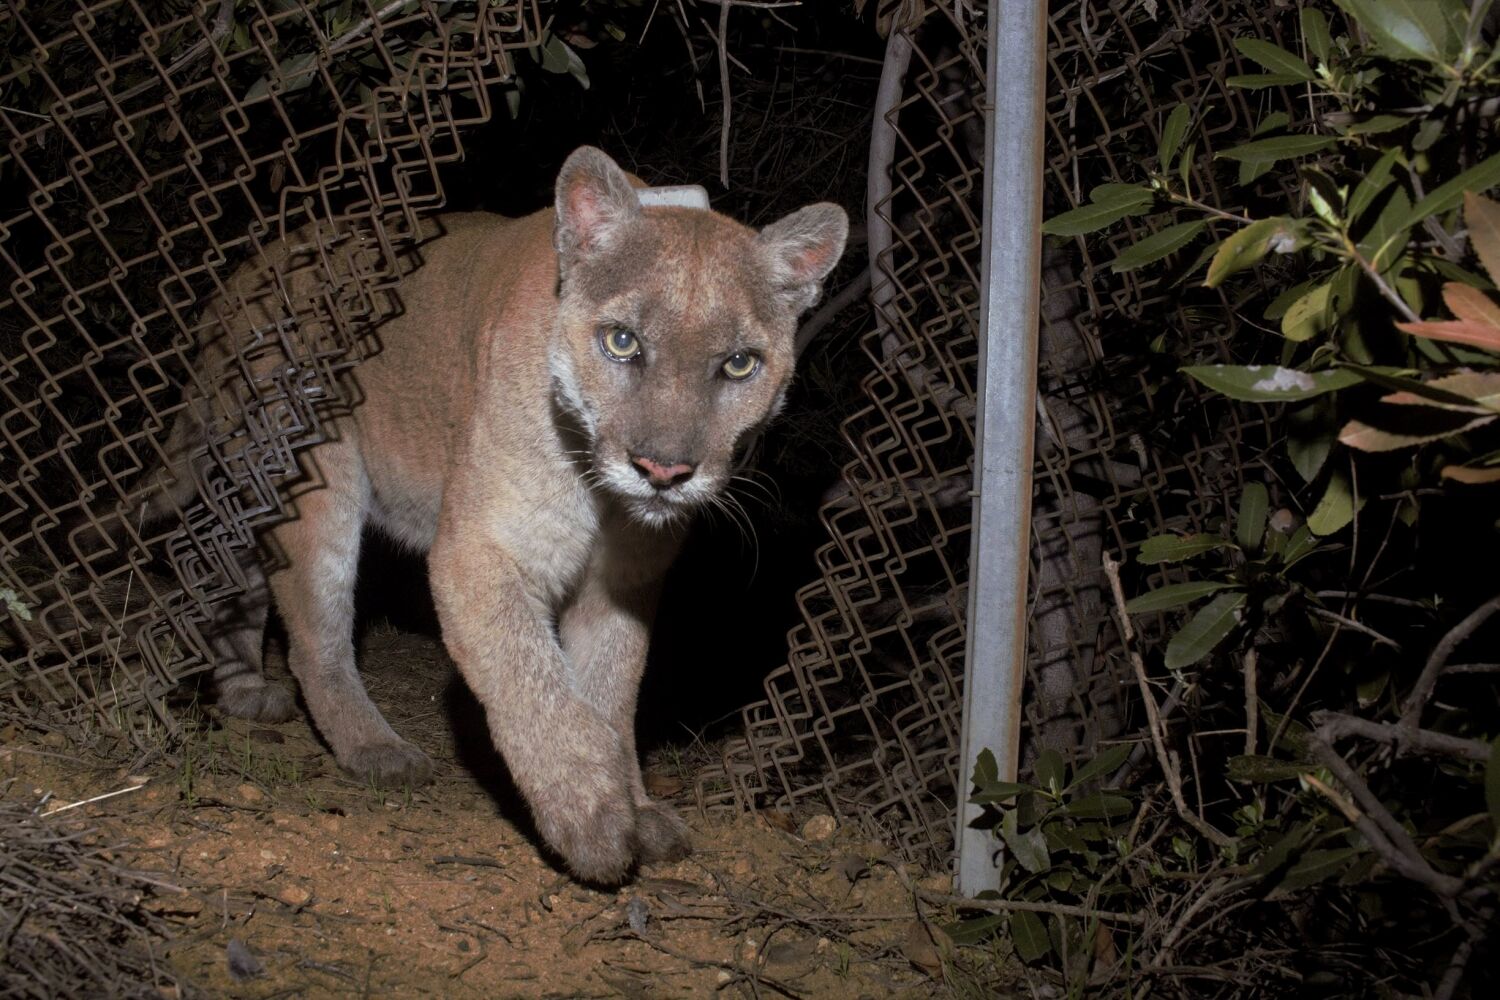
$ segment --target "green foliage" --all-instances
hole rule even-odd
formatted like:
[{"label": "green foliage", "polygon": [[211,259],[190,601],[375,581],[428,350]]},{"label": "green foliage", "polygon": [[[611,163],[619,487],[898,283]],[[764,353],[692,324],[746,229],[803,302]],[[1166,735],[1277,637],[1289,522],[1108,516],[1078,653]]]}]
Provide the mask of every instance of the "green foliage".
[{"label": "green foliage", "polygon": [[1256,110],[1246,123],[1188,95],[1161,121],[1154,150],[1138,149],[1139,181],[1095,186],[1088,203],[1054,217],[1043,229],[1054,236],[1131,235],[1111,267],[1181,291],[1184,315],[1232,338],[1156,336],[1149,350],[1175,359],[1179,378],[1156,396],[1193,410],[1195,442],[1215,414],[1265,420],[1265,445],[1242,453],[1237,493],[1192,497],[1198,508],[1173,517],[1168,480],[1156,499],[1169,511],[1123,567],[1121,617],[1134,617],[1138,698],[1153,700],[1140,753],[1050,781],[1067,768],[1039,756],[1030,787],[987,771],[973,792],[1006,846],[1003,897],[1055,905],[1050,913],[986,917],[975,925],[1010,933],[1017,956],[1080,990],[1111,979],[1103,972],[1182,958],[1157,928],[1194,905],[1195,961],[1237,939],[1257,945],[1290,913],[1300,928],[1283,939],[1298,954],[1384,932],[1409,953],[1401,991],[1437,991],[1453,956],[1481,940],[1500,893],[1500,748],[1493,673],[1442,670],[1448,658],[1492,659],[1500,585],[1486,568],[1500,552],[1494,483],[1500,482],[1500,249],[1500,135],[1496,129],[1500,58],[1483,28],[1488,4],[1450,0],[1339,0],[1287,14],[1284,47],[1263,36],[1233,41],[1242,72],[1225,81]]}]

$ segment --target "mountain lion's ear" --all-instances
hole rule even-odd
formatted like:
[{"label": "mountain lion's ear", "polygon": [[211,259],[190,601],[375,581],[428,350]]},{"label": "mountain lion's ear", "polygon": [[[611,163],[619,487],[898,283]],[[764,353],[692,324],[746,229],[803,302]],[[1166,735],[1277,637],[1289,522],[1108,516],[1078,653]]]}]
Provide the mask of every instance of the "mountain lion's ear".
[{"label": "mountain lion's ear", "polygon": [[834,267],[843,252],[848,233],[848,219],[843,209],[831,203],[818,203],[803,208],[766,227],[758,235],[758,242],[767,249],[773,284],[787,297],[792,308],[799,313],[813,304],[820,294],[820,283]]},{"label": "mountain lion's ear", "polygon": [[639,199],[627,176],[609,156],[597,148],[584,146],[572,152],[562,167],[556,183],[555,200],[556,223],[554,243],[559,255],[566,261],[578,253],[591,251],[607,246],[622,225],[635,218],[640,212]]}]

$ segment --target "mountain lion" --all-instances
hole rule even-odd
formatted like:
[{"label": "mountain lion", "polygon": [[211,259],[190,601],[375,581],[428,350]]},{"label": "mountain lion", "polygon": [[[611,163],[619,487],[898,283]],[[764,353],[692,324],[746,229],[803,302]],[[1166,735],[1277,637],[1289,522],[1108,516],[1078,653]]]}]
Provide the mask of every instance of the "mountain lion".
[{"label": "mountain lion", "polygon": [[[344,770],[386,785],[427,781],[430,760],[390,728],[358,678],[352,637],[353,591],[362,529],[369,523],[412,549],[426,553],[444,644],[486,712],[489,728],[544,837],[580,879],[621,882],[636,862],[678,858],[689,850],[685,824],[645,794],[633,736],[636,699],[660,585],[690,515],[726,485],[737,443],[777,413],[793,371],[795,323],[841,255],[849,225],[842,209],[825,203],[806,207],[757,232],[704,208],[643,205],[631,180],[604,152],[584,146],[569,157],[556,180],[556,206],[519,220],[481,214],[443,216],[399,290],[404,312],[379,326],[379,349],[353,373],[362,402],[330,422],[328,438],[303,460],[315,480],[292,491],[289,516],[261,540],[281,557],[273,564],[242,563],[246,592],[219,612],[215,676],[221,705],[232,714],[269,722],[290,717],[294,700],[260,674],[267,585],[288,631],[288,660],[316,724]],[[183,456],[200,437],[207,404],[200,404],[175,426],[168,453]],[[248,302],[270,295],[265,278],[244,271],[229,288]],[[171,498],[180,505],[196,494],[179,458]],[[271,256],[288,265],[297,253],[285,246]]]}]

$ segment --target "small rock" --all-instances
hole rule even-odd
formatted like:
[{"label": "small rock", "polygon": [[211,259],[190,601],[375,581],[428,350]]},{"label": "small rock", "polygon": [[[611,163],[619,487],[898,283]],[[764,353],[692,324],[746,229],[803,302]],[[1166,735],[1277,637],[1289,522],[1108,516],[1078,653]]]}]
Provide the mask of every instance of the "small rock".
[{"label": "small rock", "polygon": [[636,897],[630,900],[626,907],[626,920],[631,929],[637,934],[645,934],[648,925],[649,915],[649,907],[643,899]]},{"label": "small rock", "polygon": [[753,938],[747,936],[739,945],[736,950],[737,957],[743,964],[750,965],[756,963],[759,953],[759,943]]},{"label": "small rock", "polygon": [[311,900],[313,894],[306,888],[299,886],[289,886],[282,889],[277,898],[291,907],[298,908],[307,905]]},{"label": "small rock", "polygon": [[943,960],[953,954],[954,946],[950,937],[938,927],[927,922],[914,921],[907,925],[900,944],[903,955],[915,966],[930,976],[937,977],[942,974]]},{"label": "small rock", "polygon": [[41,745],[53,749],[60,749],[66,746],[68,742],[66,738],[61,732],[53,731],[49,731],[40,738]]},{"label": "small rock", "polygon": [[243,783],[236,787],[236,794],[244,801],[248,803],[257,803],[263,801],[265,797],[264,792],[256,786],[250,783]]},{"label": "small rock", "polygon": [[273,851],[269,849],[261,849],[259,854],[262,859],[268,861],[276,861],[278,858],[277,854]]},{"label": "small rock", "polygon": [[944,893],[952,893],[953,881],[951,875],[939,874],[924,877],[918,880],[918,885],[933,892]]},{"label": "small rock", "polygon": [[753,864],[751,859],[747,856],[740,856],[733,861],[730,867],[731,873],[737,876],[745,876],[750,874],[753,869]]},{"label": "small rock", "polygon": [[264,974],[264,966],[250,951],[243,941],[237,938],[231,938],[226,945],[226,956],[229,972],[236,981],[243,981],[259,977]]},{"label": "small rock", "polygon": [[727,970],[720,969],[716,975],[716,981],[721,984],[729,983],[734,977],[732,973]]},{"label": "small rock", "polygon": [[819,842],[827,840],[833,836],[837,829],[837,821],[829,814],[819,814],[807,820],[802,827],[801,834],[803,839],[813,842]]},{"label": "small rock", "polygon": [[817,941],[811,938],[799,940],[784,940],[780,939],[773,941],[766,946],[763,953],[764,963],[767,967],[778,966],[784,969],[808,966],[816,956]]}]

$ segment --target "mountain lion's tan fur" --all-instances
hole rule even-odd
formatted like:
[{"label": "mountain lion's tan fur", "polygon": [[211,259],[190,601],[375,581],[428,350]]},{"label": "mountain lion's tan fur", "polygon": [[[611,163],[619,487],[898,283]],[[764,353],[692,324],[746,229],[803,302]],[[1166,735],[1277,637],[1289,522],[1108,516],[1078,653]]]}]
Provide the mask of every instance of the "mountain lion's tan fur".
[{"label": "mountain lion's tan fur", "polygon": [[[843,211],[826,203],[805,208],[758,233],[707,209],[642,207],[626,175],[604,153],[584,147],[571,155],[557,179],[557,207],[515,220],[489,215],[444,216],[398,291],[403,313],[375,330],[379,349],[353,373],[362,402],[330,423],[331,437],[303,461],[311,477],[290,499],[291,515],[262,539],[275,563],[245,563],[246,593],[222,611],[215,643],[220,702],[233,714],[278,721],[293,711],[292,697],[260,676],[267,584],[288,632],[290,665],[315,722],[344,770],[386,784],[424,781],[431,771],[427,757],[393,731],[370,700],[357,674],[352,641],[353,589],[362,529],[369,524],[426,553],[445,645],[486,711],[490,732],[533,812],[538,830],[581,879],[617,883],[639,861],[678,857],[688,849],[684,824],[643,790],[633,731],[637,692],[662,576],[674,557],[685,518],[727,483],[736,444],[775,413],[793,369],[795,322],[841,254],[848,226]],[[180,421],[169,446],[186,455],[208,411],[202,406]],[[600,338],[629,333],[642,351],[633,361],[612,358]],[[248,272],[231,285],[249,301],[269,294]],[[749,354],[760,366],[743,382],[727,377]],[[178,467],[175,502],[190,497],[192,476]]]}]

